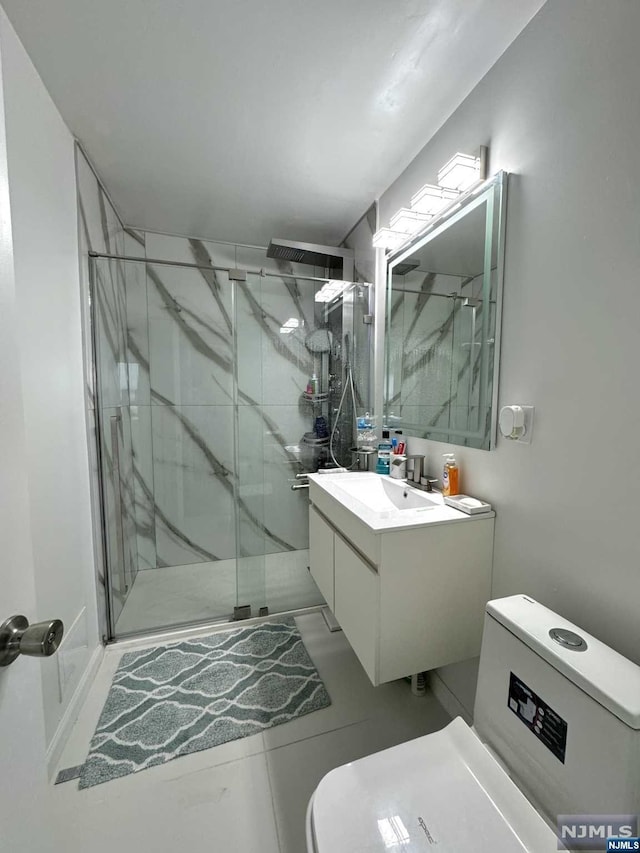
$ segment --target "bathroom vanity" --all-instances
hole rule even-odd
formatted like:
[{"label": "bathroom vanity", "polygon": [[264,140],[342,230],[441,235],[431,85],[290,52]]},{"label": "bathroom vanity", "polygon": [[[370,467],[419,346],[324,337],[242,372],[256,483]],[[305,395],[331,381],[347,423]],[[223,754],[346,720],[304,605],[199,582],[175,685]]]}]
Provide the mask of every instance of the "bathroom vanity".
[{"label": "bathroom vanity", "polygon": [[446,506],[440,493],[424,493],[401,481],[373,473],[310,474],[310,572],[373,684],[375,685],[479,655],[485,604],[490,597],[493,546],[494,512],[471,516]]}]

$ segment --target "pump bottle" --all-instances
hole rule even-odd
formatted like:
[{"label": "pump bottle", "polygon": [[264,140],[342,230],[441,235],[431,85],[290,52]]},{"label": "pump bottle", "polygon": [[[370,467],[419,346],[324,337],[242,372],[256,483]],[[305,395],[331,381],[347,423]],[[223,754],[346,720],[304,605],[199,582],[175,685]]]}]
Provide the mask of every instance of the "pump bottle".
[{"label": "pump bottle", "polygon": [[443,454],[445,460],[442,481],[442,493],[445,497],[459,494],[459,469],[453,453]]}]

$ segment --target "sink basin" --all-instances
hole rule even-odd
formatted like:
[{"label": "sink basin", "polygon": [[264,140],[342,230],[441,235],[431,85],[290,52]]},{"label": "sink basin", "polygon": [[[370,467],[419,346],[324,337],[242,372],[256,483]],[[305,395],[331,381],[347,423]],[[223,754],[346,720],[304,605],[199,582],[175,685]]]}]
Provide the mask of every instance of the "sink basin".
[{"label": "sink basin", "polygon": [[441,502],[427,494],[410,487],[406,483],[381,477],[359,476],[353,473],[349,478],[345,477],[336,485],[338,489],[367,507],[370,511],[380,514],[394,513],[398,511],[423,511],[432,510],[439,506]]},{"label": "sink basin", "polygon": [[330,522],[341,529],[348,527],[347,533],[352,542],[359,542],[363,554],[369,555],[367,542],[358,539],[362,534],[362,528],[350,527],[353,521],[362,523],[367,530],[375,534],[439,524],[464,523],[472,519],[493,517],[493,513],[470,515],[446,505],[440,492],[426,493],[401,480],[371,472],[336,472],[328,474],[309,474],[310,501]]}]

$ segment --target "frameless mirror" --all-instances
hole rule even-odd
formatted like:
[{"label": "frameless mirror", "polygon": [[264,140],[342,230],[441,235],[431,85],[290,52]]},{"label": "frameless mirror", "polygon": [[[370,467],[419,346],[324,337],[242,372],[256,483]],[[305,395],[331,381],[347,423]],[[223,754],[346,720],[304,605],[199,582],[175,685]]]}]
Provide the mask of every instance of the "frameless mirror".
[{"label": "frameless mirror", "polygon": [[393,255],[388,263],[385,410],[386,422],[392,430],[401,429],[407,435],[488,450],[495,446],[504,242],[504,231],[507,173],[501,172],[461,198],[460,203],[433,223],[428,229]]}]

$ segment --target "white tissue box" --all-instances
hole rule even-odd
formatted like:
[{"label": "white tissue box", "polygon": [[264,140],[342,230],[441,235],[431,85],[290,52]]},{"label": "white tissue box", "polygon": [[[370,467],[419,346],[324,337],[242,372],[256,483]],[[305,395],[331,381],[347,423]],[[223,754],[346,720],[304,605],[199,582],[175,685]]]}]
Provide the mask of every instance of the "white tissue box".
[{"label": "white tissue box", "polygon": [[489,512],[492,508],[490,504],[471,497],[467,495],[459,494],[461,495],[447,496],[444,497],[444,503],[469,515]]}]

